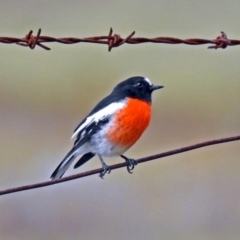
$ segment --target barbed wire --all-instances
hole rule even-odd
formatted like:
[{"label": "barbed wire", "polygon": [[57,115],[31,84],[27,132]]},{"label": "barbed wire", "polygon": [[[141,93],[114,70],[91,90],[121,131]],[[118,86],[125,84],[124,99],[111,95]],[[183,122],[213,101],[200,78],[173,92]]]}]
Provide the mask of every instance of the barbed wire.
[{"label": "barbed wire", "polygon": [[38,46],[46,50],[52,50],[43,44],[44,43],[59,42],[57,43],[65,44],[88,43],[103,44],[108,45],[108,51],[111,51],[112,48],[118,47],[126,43],[129,44],[154,43],[177,44],[197,45],[210,44],[214,44],[207,49],[216,49],[220,48],[224,49],[229,46],[233,46],[240,45],[240,40],[228,39],[226,34],[222,31],[220,36],[213,40],[194,38],[186,39],[182,39],[170,37],[157,37],[153,38],[137,37],[133,37],[136,31],[134,31],[125,38],[123,38],[118,34],[113,34],[113,30],[111,27],[108,36],[98,36],[82,38],[67,37],[65,38],[58,38],[47,36],[41,36],[41,29],[39,29],[37,34],[35,37],[32,30],[23,38],[4,37],[0,37],[0,43],[11,44],[15,44],[33,49]]},{"label": "barbed wire", "polygon": [[[238,136],[231,137],[219,139],[204,142],[173,150],[142,158],[135,160],[138,162],[136,163],[141,163],[173,155],[189,151],[208,146],[213,145],[230,142],[240,140],[240,135]],[[27,190],[44,187],[57,184],[68,181],[76,179],[85,177],[96,174],[100,173],[104,170],[101,168],[100,168],[92,170],[62,178],[50,181],[40,182],[42,183],[31,184],[23,186],[12,188],[0,191],[0,195],[4,195],[8,194]],[[122,163],[121,163],[109,166],[111,170],[118,169],[118,168],[127,167],[126,162]]]}]

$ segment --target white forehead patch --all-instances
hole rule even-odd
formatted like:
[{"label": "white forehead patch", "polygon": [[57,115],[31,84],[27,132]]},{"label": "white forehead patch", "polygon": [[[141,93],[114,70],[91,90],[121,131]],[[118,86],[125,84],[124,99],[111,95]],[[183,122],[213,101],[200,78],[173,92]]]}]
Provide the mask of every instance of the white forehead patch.
[{"label": "white forehead patch", "polygon": [[151,87],[152,84],[150,80],[148,78],[144,77],[144,79]]}]

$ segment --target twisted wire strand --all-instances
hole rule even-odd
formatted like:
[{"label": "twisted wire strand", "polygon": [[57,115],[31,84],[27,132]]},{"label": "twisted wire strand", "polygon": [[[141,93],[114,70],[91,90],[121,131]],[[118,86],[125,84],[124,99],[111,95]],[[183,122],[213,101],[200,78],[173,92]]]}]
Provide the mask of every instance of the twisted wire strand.
[{"label": "twisted wire strand", "polygon": [[124,44],[130,44],[153,43],[176,44],[198,45],[209,44],[213,44],[207,48],[210,49],[216,49],[220,48],[224,49],[230,46],[235,46],[240,44],[240,40],[228,39],[226,34],[222,31],[220,36],[212,40],[196,38],[182,39],[170,37],[157,37],[153,38],[139,37],[133,37],[135,34],[135,30],[125,38],[123,38],[118,34],[113,34],[113,30],[111,27],[108,36],[97,36],[81,38],[68,37],[62,38],[58,38],[47,36],[41,35],[41,29],[39,29],[36,36],[33,35],[32,29],[26,36],[22,38],[6,37],[0,37],[0,43],[11,44],[16,44],[20,46],[27,47],[33,49],[38,46],[46,50],[52,50],[47,46],[42,43],[50,43],[55,42],[63,44],[89,43],[102,44],[108,45],[108,51],[110,51],[114,48],[118,47]]}]

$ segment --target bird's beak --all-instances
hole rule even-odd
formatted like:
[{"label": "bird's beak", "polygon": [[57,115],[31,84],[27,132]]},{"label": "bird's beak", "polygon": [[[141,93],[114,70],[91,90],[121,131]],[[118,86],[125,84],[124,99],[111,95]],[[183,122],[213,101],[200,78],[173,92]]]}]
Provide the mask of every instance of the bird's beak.
[{"label": "bird's beak", "polygon": [[163,88],[165,86],[157,85],[151,85],[150,88],[151,92],[152,91]]}]

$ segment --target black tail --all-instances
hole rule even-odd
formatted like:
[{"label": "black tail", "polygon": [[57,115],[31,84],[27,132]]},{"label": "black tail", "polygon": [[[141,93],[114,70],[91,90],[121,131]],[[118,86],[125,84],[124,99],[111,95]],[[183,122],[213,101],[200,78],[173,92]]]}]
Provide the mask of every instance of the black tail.
[{"label": "black tail", "polygon": [[50,178],[52,179],[50,180],[58,179],[56,178],[61,178],[63,175],[67,170],[73,162],[74,161],[76,156],[74,156],[74,150],[71,150],[62,161],[55,170],[52,174]]},{"label": "black tail", "polygon": [[79,167],[88,161],[96,155],[91,152],[87,152],[89,153],[84,154],[77,162],[74,166],[74,170],[75,169]]}]

